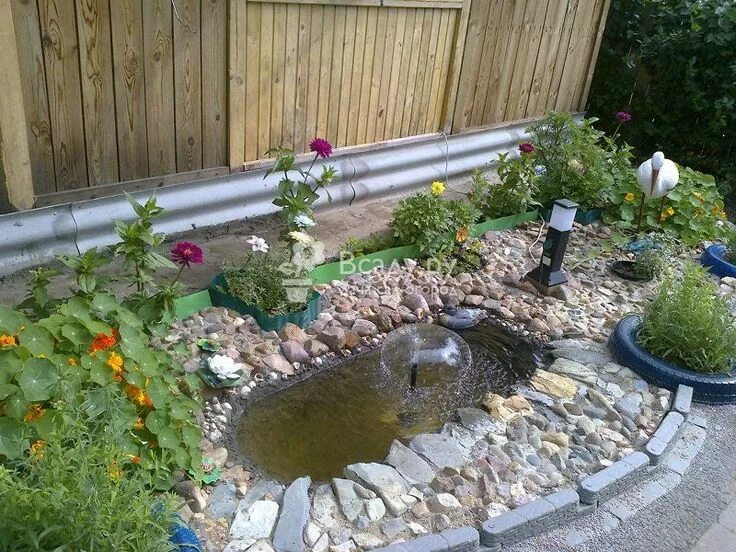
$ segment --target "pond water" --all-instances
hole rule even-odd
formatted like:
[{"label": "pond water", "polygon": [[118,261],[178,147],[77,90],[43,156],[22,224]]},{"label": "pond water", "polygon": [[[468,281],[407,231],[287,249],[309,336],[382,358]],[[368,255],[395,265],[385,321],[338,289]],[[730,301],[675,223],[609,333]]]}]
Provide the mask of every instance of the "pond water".
[{"label": "pond water", "polygon": [[249,407],[242,418],[239,439],[242,452],[252,465],[269,477],[286,482],[307,474],[317,482],[341,475],[345,466],[357,462],[383,461],[394,438],[405,442],[418,434],[436,430],[451,418],[457,408],[479,405],[483,396],[489,391],[505,393],[512,384],[528,377],[541,362],[541,352],[529,343],[491,324],[482,324],[474,328],[457,332],[469,346],[473,361],[467,366],[424,365],[418,370],[415,390],[410,388],[409,368],[402,362],[381,362],[381,350],[377,349],[352,358],[286,389],[262,398]]}]

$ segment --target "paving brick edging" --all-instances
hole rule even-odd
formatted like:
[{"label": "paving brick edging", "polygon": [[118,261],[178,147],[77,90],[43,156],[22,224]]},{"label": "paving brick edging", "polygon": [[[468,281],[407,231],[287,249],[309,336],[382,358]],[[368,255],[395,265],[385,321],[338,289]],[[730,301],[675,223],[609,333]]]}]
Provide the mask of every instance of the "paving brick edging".
[{"label": "paving brick edging", "polygon": [[408,541],[389,545],[373,552],[499,552],[503,546],[510,546],[528,538],[545,532],[596,510],[600,504],[649,478],[653,470],[663,459],[680,437],[690,413],[693,390],[689,386],[680,385],[675,393],[668,412],[644,448],[644,452],[633,452],[610,466],[580,481],[577,490],[565,489],[537,499],[525,505],[492,518],[481,525],[480,532],[471,527],[454,529]]}]

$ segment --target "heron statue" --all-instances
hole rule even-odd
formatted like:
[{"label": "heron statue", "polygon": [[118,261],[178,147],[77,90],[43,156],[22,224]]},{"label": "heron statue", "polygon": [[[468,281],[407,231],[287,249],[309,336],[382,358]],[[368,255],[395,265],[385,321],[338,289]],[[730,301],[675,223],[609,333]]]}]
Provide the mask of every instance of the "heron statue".
[{"label": "heron statue", "polygon": [[643,192],[639,212],[639,217],[637,231],[640,233],[644,209],[645,200],[649,198],[661,198],[660,210],[657,220],[661,220],[667,194],[674,189],[678,182],[679,178],[679,172],[676,164],[672,161],[665,158],[663,152],[659,151],[653,154],[652,158],[642,163],[637,170],[636,176],[639,185]]}]

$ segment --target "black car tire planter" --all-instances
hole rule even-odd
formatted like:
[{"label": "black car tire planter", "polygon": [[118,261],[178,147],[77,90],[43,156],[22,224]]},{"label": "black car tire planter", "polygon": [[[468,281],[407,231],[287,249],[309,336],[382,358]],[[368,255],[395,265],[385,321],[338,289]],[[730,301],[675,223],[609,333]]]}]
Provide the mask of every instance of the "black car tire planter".
[{"label": "black car tire planter", "polygon": [[611,268],[612,273],[621,278],[630,281],[635,281],[646,282],[650,281],[654,278],[650,276],[642,276],[637,274],[635,268],[636,263],[634,261],[620,260],[612,263]]},{"label": "black car tire planter", "polygon": [[736,278],[736,266],[726,260],[725,256],[727,249],[726,245],[719,244],[708,247],[701,256],[701,263],[708,268],[710,272],[720,277],[731,277]]},{"label": "black car tire planter", "polygon": [[632,315],[620,320],[608,341],[608,348],[618,363],[631,369],[647,381],[675,392],[679,384],[687,385],[693,388],[693,399],[699,402],[713,404],[736,404],[736,368],[727,374],[708,374],[694,371],[668,362],[647,352],[637,341],[641,320],[639,316]]}]

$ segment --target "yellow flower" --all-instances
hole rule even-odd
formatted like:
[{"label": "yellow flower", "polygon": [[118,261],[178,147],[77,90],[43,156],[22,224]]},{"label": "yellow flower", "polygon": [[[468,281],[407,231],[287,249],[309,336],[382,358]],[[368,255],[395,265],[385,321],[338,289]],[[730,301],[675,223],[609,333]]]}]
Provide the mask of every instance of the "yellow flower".
[{"label": "yellow flower", "polygon": [[73,366],[77,366],[78,364],[77,360],[75,358],[71,357],[67,359],[67,361],[69,365]]},{"label": "yellow flower", "polygon": [[635,197],[633,193],[631,191],[624,196],[625,201],[629,202],[633,202],[635,199]]},{"label": "yellow flower", "polygon": [[5,334],[1,334],[3,335],[0,335],[0,347],[4,347],[15,346],[17,345],[17,341],[15,337],[10,335]]},{"label": "yellow flower", "polygon": [[115,352],[110,352],[108,359],[107,364],[116,374],[121,372],[123,364],[123,359],[120,355]]},{"label": "yellow flower", "polygon": [[693,192],[693,196],[697,198],[699,200],[701,204],[705,203],[705,200],[703,196],[698,192]]},{"label": "yellow flower", "polygon": [[665,212],[668,215],[666,216],[670,216],[674,215],[675,212],[673,208],[671,206],[667,208]]},{"label": "yellow flower", "polygon": [[445,192],[446,187],[444,183],[440,181],[436,181],[431,184],[430,188],[432,195],[439,197],[440,196]]},{"label": "yellow flower", "polygon": [[113,461],[110,466],[108,470],[108,474],[112,480],[119,481],[123,476],[123,472],[119,467],[116,461]]},{"label": "yellow flower", "polygon": [[469,230],[467,226],[462,226],[456,233],[456,241],[460,243],[462,243],[466,241],[468,237],[469,233]]},{"label": "yellow flower", "polygon": [[30,453],[35,459],[39,459],[43,457],[43,448],[45,444],[43,440],[38,440],[32,444],[30,448]]}]

